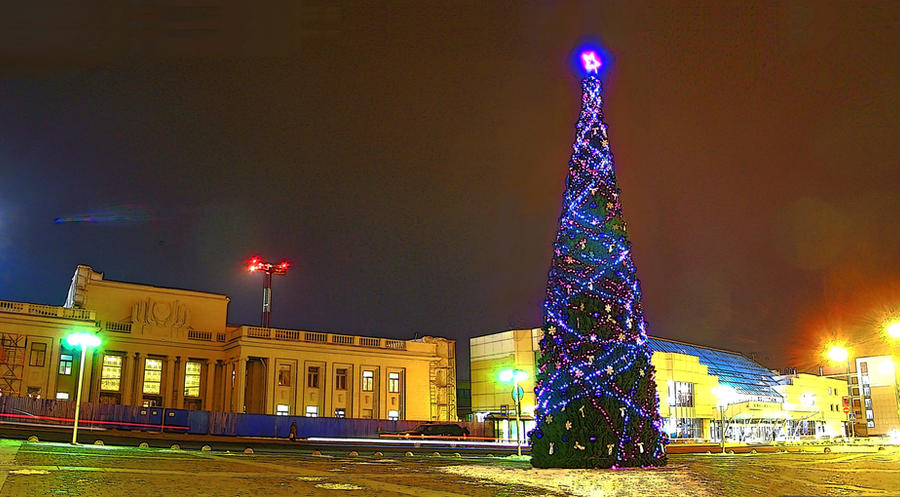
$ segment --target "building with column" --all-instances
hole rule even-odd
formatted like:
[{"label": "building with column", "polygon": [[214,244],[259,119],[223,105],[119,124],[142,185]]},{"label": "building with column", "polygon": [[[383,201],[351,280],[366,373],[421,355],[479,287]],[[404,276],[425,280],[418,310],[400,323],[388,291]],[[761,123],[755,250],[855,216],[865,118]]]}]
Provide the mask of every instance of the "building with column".
[{"label": "building with column", "polygon": [[0,382],[2,395],[28,395],[67,400],[74,399],[80,349],[68,349],[63,338],[78,329],[99,333],[103,343],[86,357],[84,399],[91,402],[232,412],[379,419],[456,420],[455,341],[437,337],[401,340],[312,331],[227,325],[228,297],[224,295],[107,280],[88,266],[77,266],[64,307],[0,301],[0,330],[3,340],[0,369],[11,371],[8,382]]},{"label": "building with column", "polygon": [[[727,440],[752,442],[841,436],[847,415],[842,412],[842,397],[848,395],[847,381],[804,373],[781,375],[736,352],[659,338],[649,337],[649,344],[653,352],[651,360],[656,370],[656,380],[664,428],[672,440],[720,441],[722,421],[724,417]],[[472,338],[470,342],[472,409],[478,419],[496,421],[496,432],[515,438],[509,419],[514,416],[510,386],[498,382],[497,375],[502,369],[521,369],[529,372],[529,377],[522,385],[525,390],[522,408],[526,431],[532,429],[535,403],[534,380],[542,330],[536,328],[506,331]]]}]

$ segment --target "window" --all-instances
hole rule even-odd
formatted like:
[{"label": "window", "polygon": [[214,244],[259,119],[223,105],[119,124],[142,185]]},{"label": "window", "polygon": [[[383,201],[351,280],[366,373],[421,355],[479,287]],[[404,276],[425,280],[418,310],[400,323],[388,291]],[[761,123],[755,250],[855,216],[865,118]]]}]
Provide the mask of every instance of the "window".
[{"label": "window", "polygon": [[43,367],[45,363],[45,359],[47,343],[34,342],[32,343],[30,355],[29,360],[29,366]]},{"label": "window", "polygon": [[805,407],[815,407],[816,403],[816,398],[815,394],[811,393],[802,393],[801,396],[801,405]]},{"label": "window", "polygon": [[362,373],[362,391],[373,391],[374,375],[374,371],[368,370],[364,370]]},{"label": "window", "polygon": [[28,397],[33,398],[41,398],[41,387],[29,386],[28,385],[26,392]]},{"label": "window", "polygon": [[69,393],[67,392],[57,392],[56,397],[57,400],[68,400],[69,398]]},{"label": "window", "polygon": [[339,409],[335,409],[334,412],[334,417],[339,418],[344,418],[345,416],[345,409],[341,408]]},{"label": "window", "polygon": [[61,354],[58,373],[61,375],[71,375],[72,371],[73,356],[66,354]]},{"label": "window", "polygon": [[870,408],[872,407],[872,402],[871,398],[866,398],[864,402],[865,402],[865,407]]},{"label": "window", "polygon": [[185,371],[184,396],[189,397],[200,397],[202,363],[197,361],[187,361]]},{"label": "window", "polygon": [[859,367],[860,365],[859,369],[861,373],[866,374],[868,373],[867,362],[863,361],[865,362],[860,362]]},{"label": "window", "polygon": [[276,407],[276,415],[282,416],[286,416],[289,415],[289,405],[283,404],[278,404]]},{"label": "window", "polygon": [[866,412],[866,418],[870,420],[874,418],[874,415],[873,410],[869,409],[867,409]]},{"label": "window", "polygon": [[391,393],[399,393],[400,389],[400,374],[396,372],[392,372],[388,374],[388,391]]},{"label": "window", "polygon": [[110,391],[118,391],[120,388],[123,357],[116,355],[104,355],[102,365],[100,383],[101,390]]},{"label": "window", "polygon": [[285,386],[290,387],[292,383],[291,380],[291,366],[288,364],[280,364],[278,371],[278,386]]},{"label": "window", "polygon": [[318,417],[318,406],[308,406],[310,405],[306,406],[306,416],[309,417]]},{"label": "window", "polygon": [[875,426],[875,425],[874,421],[870,420],[867,423],[867,427],[870,428],[874,428]]},{"label": "window", "polygon": [[146,358],[144,367],[143,394],[159,395],[161,390],[160,390],[162,370],[162,360],[158,359]]},{"label": "window", "polygon": [[307,374],[307,386],[310,388],[319,388],[319,367],[309,367]]},{"label": "window", "polygon": [[670,406],[681,407],[694,407],[693,390],[693,383],[681,382],[673,382],[669,384],[669,390]]},{"label": "window", "polygon": [[389,410],[388,413],[388,420],[399,420],[399,411],[395,410]]},{"label": "window", "polygon": [[868,397],[869,396],[871,395],[870,387],[869,386],[865,386],[863,389],[863,394]]},{"label": "window", "polygon": [[339,368],[341,369],[336,369],[335,374],[335,390],[347,390],[347,369],[343,368]]}]

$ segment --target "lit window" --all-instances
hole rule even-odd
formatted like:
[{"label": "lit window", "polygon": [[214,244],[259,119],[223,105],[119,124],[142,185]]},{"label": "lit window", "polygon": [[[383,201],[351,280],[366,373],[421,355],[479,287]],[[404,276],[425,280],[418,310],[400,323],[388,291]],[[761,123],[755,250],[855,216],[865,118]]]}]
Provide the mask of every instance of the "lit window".
[{"label": "lit window", "polygon": [[815,407],[816,403],[816,398],[815,394],[811,393],[803,393],[801,396],[801,405],[805,407]]},{"label": "lit window", "polygon": [[189,397],[200,397],[201,379],[202,363],[197,361],[186,361],[184,392],[184,396]]},{"label": "lit window", "polygon": [[336,369],[335,374],[335,390],[347,390],[347,369],[341,368],[340,369]]},{"label": "lit window", "polygon": [[291,366],[288,364],[280,364],[278,372],[278,386],[291,386]]},{"label": "lit window", "polygon": [[310,388],[319,388],[319,367],[309,367],[307,375],[307,386]]},{"label": "lit window", "polygon": [[400,377],[399,373],[395,372],[388,373],[388,391],[391,393],[399,393],[400,389]]},{"label": "lit window", "polygon": [[29,359],[29,366],[43,367],[45,362],[46,348],[47,347],[46,343],[34,342],[31,347],[31,351]]},{"label": "lit window", "polygon": [[73,357],[72,355],[64,354],[60,354],[60,361],[58,373],[61,375],[71,375],[72,371]]},{"label": "lit window", "polygon": [[875,425],[874,421],[870,420],[867,423],[867,427],[870,428],[874,428],[875,426]]},{"label": "lit window", "polygon": [[339,409],[335,409],[334,412],[334,417],[339,418],[344,418],[345,416],[345,409],[341,409],[343,408]]},{"label": "lit window", "polygon": [[283,404],[279,404],[277,405],[276,406],[276,415],[285,416],[289,415],[289,405]]},{"label": "lit window", "polygon": [[117,391],[120,389],[122,364],[123,356],[113,355],[104,355],[101,372],[100,386],[101,390],[110,391]]},{"label": "lit window", "polygon": [[146,358],[144,367],[143,392],[144,394],[159,395],[161,390],[160,390],[162,371],[162,360],[158,359]]},{"label": "lit window", "polygon": [[374,375],[374,371],[368,370],[364,370],[362,373],[362,391],[373,391]]},{"label": "lit window", "polygon": [[669,385],[669,391],[670,405],[677,407],[694,407],[693,383],[683,382],[671,382]]},{"label": "lit window", "polygon": [[871,398],[866,398],[864,402],[865,402],[865,407],[870,408],[872,407],[872,402]]},{"label": "lit window", "polygon": [[399,411],[395,410],[389,410],[388,413],[388,420],[399,420]]},{"label": "lit window", "polygon": [[306,406],[306,416],[309,417],[318,417],[318,406],[308,406],[310,405]]},{"label": "lit window", "polygon": [[867,410],[866,411],[866,418],[870,420],[874,418],[873,410],[869,409]]},{"label": "lit window", "polygon": [[57,392],[56,397],[57,400],[68,400],[69,398],[69,393],[67,392]]}]

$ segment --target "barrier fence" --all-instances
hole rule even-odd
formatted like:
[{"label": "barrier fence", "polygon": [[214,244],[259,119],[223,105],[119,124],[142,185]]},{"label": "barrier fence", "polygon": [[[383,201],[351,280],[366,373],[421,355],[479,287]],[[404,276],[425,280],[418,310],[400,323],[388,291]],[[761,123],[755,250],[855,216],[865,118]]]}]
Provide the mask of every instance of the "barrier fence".
[{"label": "barrier fence", "polygon": [[[413,429],[426,421],[335,418],[250,414],[92,403],[82,403],[79,418],[79,425],[84,429],[128,430],[252,437],[287,437],[292,421],[297,423],[297,437],[378,438],[380,434],[401,432]],[[0,401],[0,421],[17,423],[71,426],[74,420],[75,402],[24,397],[1,396]],[[469,430],[469,436],[476,438],[493,438],[491,426],[483,423],[455,422]]]}]

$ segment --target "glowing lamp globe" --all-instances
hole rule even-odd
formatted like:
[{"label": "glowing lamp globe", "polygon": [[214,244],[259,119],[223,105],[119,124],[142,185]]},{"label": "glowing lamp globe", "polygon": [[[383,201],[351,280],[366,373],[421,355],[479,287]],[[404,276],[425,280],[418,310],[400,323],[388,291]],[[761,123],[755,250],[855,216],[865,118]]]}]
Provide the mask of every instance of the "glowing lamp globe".
[{"label": "glowing lamp globe", "polygon": [[897,339],[900,339],[900,321],[895,321],[889,324],[888,323],[886,330],[889,337]]},{"label": "glowing lamp globe", "polygon": [[499,373],[499,378],[501,382],[505,383],[509,383],[514,380],[517,382],[521,382],[527,379],[529,375],[527,372],[520,370],[504,370]]},{"label": "glowing lamp globe", "polygon": [[827,355],[828,359],[835,363],[842,363],[846,361],[849,355],[848,351],[844,347],[838,346],[832,346],[828,351]]},{"label": "glowing lamp globe", "polygon": [[80,347],[91,348],[99,346],[101,342],[99,337],[91,333],[83,333],[75,333],[67,336],[66,339],[67,344],[72,347]]}]

